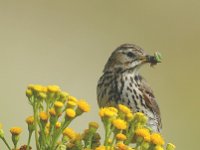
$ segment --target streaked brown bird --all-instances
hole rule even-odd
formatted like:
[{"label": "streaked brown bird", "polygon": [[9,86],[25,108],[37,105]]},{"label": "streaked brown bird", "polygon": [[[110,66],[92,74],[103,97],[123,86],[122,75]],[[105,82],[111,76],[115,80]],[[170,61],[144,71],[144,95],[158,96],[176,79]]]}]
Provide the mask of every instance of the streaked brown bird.
[{"label": "streaked brown bird", "polygon": [[144,64],[148,63],[155,66],[159,61],[157,60],[155,55],[153,56],[148,55],[143,49],[136,45],[132,44],[124,44],[120,46],[115,50],[114,50],[107,62],[103,71],[103,75],[99,79],[97,87],[97,96],[99,107],[113,106],[117,107],[118,104],[122,104],[127,106],[134,112],[141,112],[145,114],[148,118],[148,124],[152,129],[152,130],[159,133],[162,127],[160,112],[157,102],[152,90],[143,77],[139,73],[139,68]]}]

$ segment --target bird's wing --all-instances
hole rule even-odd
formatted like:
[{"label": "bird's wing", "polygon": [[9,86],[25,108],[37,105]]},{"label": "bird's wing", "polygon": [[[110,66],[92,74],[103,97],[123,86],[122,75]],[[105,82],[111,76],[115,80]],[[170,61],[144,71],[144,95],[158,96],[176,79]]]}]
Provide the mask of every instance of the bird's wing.
[{"label": "bird's wing", "polygon": [[149,109],[150,107],[150,109],[154,114],[158,121],[158,125],[161,129],[162,126],[161,121],[160,110],[158,105],[156,101],[156,99],[154,95],[153,91],[149,85],[148,85],[146,81],[143,77],[139,75],[141,85],[140,83],[140,90],[141,90],[146,104]]}]

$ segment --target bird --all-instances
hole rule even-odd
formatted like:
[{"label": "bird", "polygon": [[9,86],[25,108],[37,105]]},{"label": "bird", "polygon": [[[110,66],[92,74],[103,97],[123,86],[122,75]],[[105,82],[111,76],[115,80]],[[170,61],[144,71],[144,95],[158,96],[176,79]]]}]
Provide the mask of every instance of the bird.
[{"label": "bird", "polygon": [[145,114],[148,118],[147,125],[155,132],[161,132],[162,126],[160,110],[152,89],[151,88],[144,78],[140,75],[139,70],[143,65],[148,63],[153,66],[160,62],[155,55],[149,55],[140,47],[134,44],[125,43],[121,45],[114,50],[105,65],[102,76],[99,78],[97,86],[97,100],[99,107],[117,107],[120,103],[130,108],[133,113],[137,112],[141,112]]}]

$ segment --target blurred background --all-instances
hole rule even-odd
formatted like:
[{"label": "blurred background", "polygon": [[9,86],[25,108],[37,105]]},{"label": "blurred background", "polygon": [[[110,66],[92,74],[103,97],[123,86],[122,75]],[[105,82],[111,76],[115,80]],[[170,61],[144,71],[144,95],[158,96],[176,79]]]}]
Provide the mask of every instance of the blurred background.
[{"label": "blurred background", "polygon": [[[77,131],[81,131],[86,128],[88,121],[96,121],[100,122],[98,115],[98,108],[96,100],[96,87],[98,78],[102,75],[103,67],[111,53],[118,45],[125,43],[134,43],[145,49],[148,53],[153,54],[156,50],[163,54],[163,63],[151,68],[147,65],[140,70],[153,89],[161,109],[163,124],[163,134],[166,142],[172,142],[176,144],[178,150],[199,149],[198,145],[200,132],[200,101],[199,96],[200,58],[200,2],[197,0],[169,0],[165,1],[155,0],[151,1],[147,0],[142,1],[130,0],[123,1],[119,0],[98,0],[100,1],[88,0],[81,1],[75,0],[71,1],[61,0],[56,1],[50,0],[31,1],[21,0],[14,1],[8,0],[0,0],[0,91],[0,120],[8,140],[10,136],[9,128],[13,126],[21,126],[24,130],[19,144],[26,144],[27,134],[27,126],[25,122],[25,118],[33,113],[25,95],[26,86],[31,83],[35,84],[39,83],[44,85],[55,84],[59,85],[62,89],[77,97],[86,99],[90,104],[92,108],[91,112],[84,115],[73,122],[72,126]],[[4,144],[0,140],[0,150],[6,150]]]}]

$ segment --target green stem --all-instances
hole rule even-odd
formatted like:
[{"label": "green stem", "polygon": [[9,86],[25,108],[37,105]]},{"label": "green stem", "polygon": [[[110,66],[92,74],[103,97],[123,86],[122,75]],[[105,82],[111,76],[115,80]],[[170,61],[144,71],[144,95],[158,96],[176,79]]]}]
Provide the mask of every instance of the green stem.
[{"label": "green stem", "polygon": [[38,130],[37,126],[38,116],[38,111],[37,110],[38,106],[36,102],[35,102],[34,106],[33,110],[34,108],[34,118],[35,132],[35,138],[36,146],[37,150],[40,150],[39,142],[38,137]]},{"label": "green stem", "polygon": [[113,126],[111,129],[111,124],[109,121],[107,124],[106,122],[105,131],[105,138],[104,145],[107,146],[108,146],[108,141],[110,136],[111,136],[113,130]]},{"label": "green stem", "polygon": [[116,138],[117,133],[114,133],[114,135],[112,141],[111,146],[113,146]]},{"label": "green stem", "polygon": [[58,131],[55,135],[54,137],[53,135],[52,145],[51,146],[51,150],[54,150],[55,145],[60,135],[66,127],[70,124],[72,120],[65,120],[65,121],[63,125]]},{"label": "green stem", "polygon": [[9,145],[5,139],[4,137],[2,138],[1,138],[9,150],[11,150],[10,146]]},{"label": "green stem", "polygon": [[29,132],[29,134],[27,146],[27,150],[29,150],[30,143],[32,135],[33,132]]},{"label": "green stem", "polygon": [[127,144],[128,146],[133,138],[134,134],[133,130],[135,127],[134,123],[132,123],[131,125],[130,123],[129,130],[128,128],[126,132],[127,140],[125,142],[126,146]]}]

